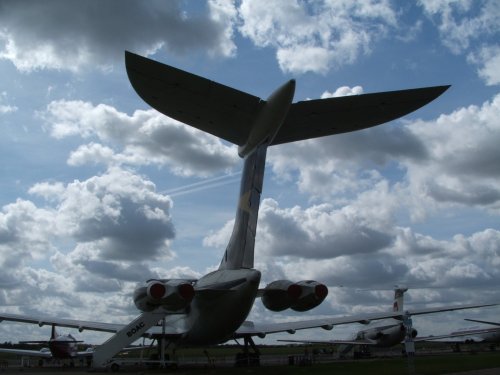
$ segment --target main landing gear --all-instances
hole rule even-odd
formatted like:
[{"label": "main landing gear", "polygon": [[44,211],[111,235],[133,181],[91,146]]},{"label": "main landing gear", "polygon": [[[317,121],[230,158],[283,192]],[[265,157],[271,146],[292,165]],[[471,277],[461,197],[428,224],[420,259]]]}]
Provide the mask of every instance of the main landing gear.
[{"label": "main landing gear", "polygon": [[[251,336],[245,336],[244,339],[243,352],[236,353],[235,362],[235,367],[241,367],[260,366],[260,352],[253,340]],[[253,351],[252,353],[249,349],[249,345]],[[237,344],[241,346],[236,340],[235,340]]]}]

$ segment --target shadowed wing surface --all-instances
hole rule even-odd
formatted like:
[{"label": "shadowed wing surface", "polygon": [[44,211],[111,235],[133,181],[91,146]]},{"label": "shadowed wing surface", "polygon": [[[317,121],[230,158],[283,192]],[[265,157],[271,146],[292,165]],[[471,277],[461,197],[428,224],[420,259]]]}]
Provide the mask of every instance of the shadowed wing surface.
[{"label": "shadowed wing surface", "polygon": [[[247,321],[240,326],[235,333],[235,337],[252,336],[261,336],[267,334],[330,326],[357,323],[368,323],[375,320],[390,318],[402,319],[403,315],[401,312],[379,312],[341,317],[331,317],[319,319],[303,320],[293,322],[271,323],[263,323]],[[115,333],[124,327],[124,324],[118,324],[77,320],[46,317],[48,318],[6,313],[0,313],[0,321],[10,321],[42,325],[52,325],[64,327],[76,328],[80,330],[91,330]],[[495,306],[499,303],[490,303],[488,304],[473,304],[409,310],[404,313],[411,315],[419,315],[432,313]],[[168,315],[164,334],[172,338],[179,337],[184,331],[176,326],[176,321],[182,319],[182,314]],[[155,326],[149,329],[146,335],[159,335],[163,334],[163,329],[159,326]]]},{"label": "shadowed wing surface", "polygon": [[49,350],[43,351],[39,350],[19,349],[14,349],[0,348],[0,353],[5,353],[17,355],[35,357],[39,357],[49,359],[53,357],[51,352]]},{"label": "shadowed wing surface", "polygon": [[[54,357],[50,351],[50,350],[40,350],[18,349],[12,349],[0,348],[0,353],[5,353],[23,356],[36,357],[50,359]],[[87,357],[91,357],[94,353],[91,351],[80,351],[75,354],[75,358]]]},{"label": "shadowed wing surface", "polygon": [[379,125],[396,119],[414,111],[432,101],[444,92],[450,86],[436,86],[431,87],[358,95],[303,101],[292,104],[284,123],[272,143],[273,145],[337,134],[355,131]]},{"label": "shadowed wing surface", "polygon": [[259,98],[199,76],[178,69],[126,51],[125,58],[128,77],[134,89],[143,100],[158,111],[174,119],[197,128],[235,144],[241,145],[245,143],[254,120],[262,103]]},{"label": "shadowed wing surface", "polygon": [[385,312],[369,313],[357,315],[341,317],[334,317],[306,320],[294,321],[278,323],[263,323],[247,321],[242,324],[236,333],[236,337],[242,337],[246,335],[254,335],[261,336],[266,334],[299,330],[314,328],[322,328],[354,323],[368,324],[372,321],[386,319],[390,318],[402,320],[405,314],[412,315],[422,315],[443,312],[469,309],[496,306],[500,303],[490,303],[488,304],[471,304],[430,308],[407,310],[404,312]]},{"label": "shadowed wing surface", "polygon": [[322,344],[335,345],[374,345],[378,344],[373,340],[362,339],[356,340],[290,340],[280,339],[282,340],[277,340],[275,341],[282,342],[292,343],[311,344],[317,344],[324,345]]},{"label": "shadowed wing surface", "polygon": [[496,322],[487,321],[474,319],[469,319],[467,318],[463,320],[474,322],[486,324],[497,326],[500,326],[500,323]]},{"label": "shadowed wing surface", "polygon": [[[126,51],[125,59],[128,77],[133,87],[140,97],[153,108],[174,119],[209,133],[240,146],[246,143],[248,136],[261,107],[265,102],[257,97],[210,80]],[[432,87],[368,94],[304,101],[293,103],[283,124],[274,139],[271,145],[354,131],[378,125],[401,117],[423,106],[441,95],[449,86],[436,86]]]},{"label": "shadowed wing surface", "polygon": [[107,332],[116,332],[124,325],[120,324],[104,323],[70,319],[46,317],[22,315],[18,314],[0,313],[0,321],[11,321],[23,323],[36,324],[40,326],[49,325],[54,325],[59,327],[76,328],[80,330],[89,330]]}]

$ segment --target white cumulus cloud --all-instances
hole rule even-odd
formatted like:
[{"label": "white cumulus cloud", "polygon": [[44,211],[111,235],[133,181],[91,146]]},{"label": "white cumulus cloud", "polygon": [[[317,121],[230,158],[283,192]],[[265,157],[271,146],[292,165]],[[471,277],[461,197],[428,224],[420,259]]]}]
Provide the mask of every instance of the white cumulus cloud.
[{"label": "white cumulus cloud", "polygon": [[151,54],[163,48],[170,53],[183,54],[193,49],[204,50],[215,56],[232,56],[235,52],[235,47],[232,41],[230,6],[219,1],[211,2],[204,13],[190,14],[185,11],[181,1],[158,1],[112,0],[104,2],[91,2],[85,3],[75,0],[50,0],[41,2],[27,0],[22,2],[0,1],[0,58],[10,60],[19,71],[28,72],[44,69],[71,70],[75,72],[85,68],[99,67],[106,69],[122,59],[124,50],[131,50],[143,54]]},{"label": "white cumulus cloud", "polygon": [[102,163],[106,165],[128,164],[137,166],[154,164],[167,165],[177,174],[187,176],[195,175],[208,176],[221,170],[230,170],[239,160],[234,146],[226,145],[218,138],[169,118],[154,110],[137,110],[131,116],[105,104],[93,105],[89,102],[60,100],[49,103],[46,110],[39,114],[45,122],[45,126],[53,137],[60,139],[72,136],[78,136],[84,139],[96,139],[88,144],[79,146],[68,158],[69,165],[78,165]]},{"label": "white cumulus cloud", "polygon": [[382,38],[393,28],[397,26],[396,12],[392,8],[390,2],[373,0],[360,2],[344,1],[323,1],[311,3],[294,1],[281,2],[275,1],[242,1],[238,11],[241,22],[239,29],[242,35],[253,41],[257,46],[275,48],[277,59],[282,70],[286,72],[298,73],[313,72],[326,73],[330,68],[354,62],[360,55],[371,52],[372,43]]}]

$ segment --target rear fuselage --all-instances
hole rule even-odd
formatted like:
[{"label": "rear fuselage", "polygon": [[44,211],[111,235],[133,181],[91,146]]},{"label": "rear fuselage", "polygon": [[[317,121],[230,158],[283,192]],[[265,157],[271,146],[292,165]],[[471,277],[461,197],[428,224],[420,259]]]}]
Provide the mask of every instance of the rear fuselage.
[{"label": "rear fuselage", "polygon": [[[401,322],[396,324],[387,326],[380,327],[376,327],[358,332],[356,339],[362,339],[369,340],[373,341],[373,346],[384,347],[391,347],[395,345],[399,344],[404,341],[407,333],[407,329],[405,327]],[[413,329],[411,331],[411,337],[415,338],[417,334],[417,330]]]},{"label": "rear fuselage", "polygon": [[189,331],[180,339],[179,344],[188,345],[200,345],[221,343],[233,337],[234,333],[247,317],[255,300],[260,282],[261,273],[254,269],[238,269],[236,270],[218,270],[208,274],[198,280],[195,286],[196,295],[190,306],[186,321]]}]

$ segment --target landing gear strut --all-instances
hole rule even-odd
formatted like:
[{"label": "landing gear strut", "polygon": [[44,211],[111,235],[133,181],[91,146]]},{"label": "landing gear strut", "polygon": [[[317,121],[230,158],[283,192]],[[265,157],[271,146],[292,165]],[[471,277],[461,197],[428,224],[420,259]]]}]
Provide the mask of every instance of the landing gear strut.
[{"label": "landing gear strut", "polygon": [[[244,341],[243,352],[237,353],[235,359],[235,367],[241,367],[260,366],[260,352],[253,340],[251,336],[245,336]],[[252,348],[253,352],[250,353],[249,346]],[[240,345],[236,340],[235,340],[239,346]]]}]

